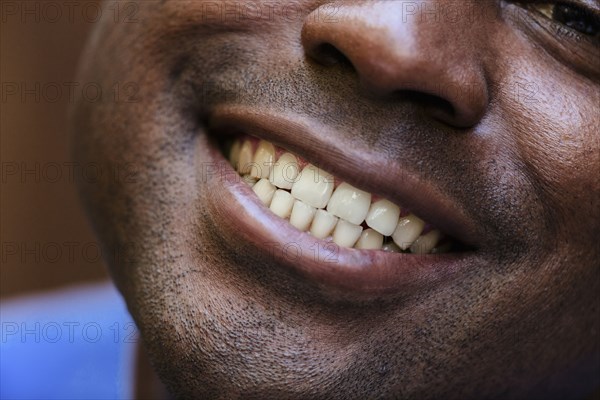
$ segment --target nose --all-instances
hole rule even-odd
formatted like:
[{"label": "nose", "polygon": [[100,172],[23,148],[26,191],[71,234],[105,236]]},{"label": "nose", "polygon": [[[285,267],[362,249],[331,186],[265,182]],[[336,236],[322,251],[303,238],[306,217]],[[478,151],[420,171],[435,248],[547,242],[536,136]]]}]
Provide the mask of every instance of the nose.
[{"label": "nose", "polygon": [[[317,9],[305,21],[302,32],[302,42],[307,56],[322,64],[350,63],[364,88],[378,96],[402,94],[424,106],[429,115],[451,126],[466,128],[476,125],[485,113],[489,99],[485,74],[477,53],[478,40],[486,33],[479,32],[467,23],[441,21],[439,15],[442,3],[454,7],[468,7],[471,2],[434,0],[414,2],[395,1],[370,1],[360,4],[353,2],[336,2],[335,6],[329,5],[328,15],[334,15],[330,7],[335,7],[335,16],[322,19],[323,10]],[[461,10],[453,10],[453,15],[461,15]]]}]

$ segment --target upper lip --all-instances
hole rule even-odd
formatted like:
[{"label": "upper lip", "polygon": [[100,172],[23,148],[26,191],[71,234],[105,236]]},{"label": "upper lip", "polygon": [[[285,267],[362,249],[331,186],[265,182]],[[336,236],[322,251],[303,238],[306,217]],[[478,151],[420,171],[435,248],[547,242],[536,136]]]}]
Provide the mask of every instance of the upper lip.
[{"label": "upper lip", "polygon": [[438,187],[415,173],[365,151],[351,146],[340,145],[339,136],[324,124],[290,113],[284,114],[254,107],[234,106],[223,106],[215,109],[209,122],[211,130],[233,129],[269,141],[298,155],[340,179],[368,192],[385,198],[409,210],[453,238],[472,248],[477,248],[481,236],[477,225],[460,204],[440,191]]}]

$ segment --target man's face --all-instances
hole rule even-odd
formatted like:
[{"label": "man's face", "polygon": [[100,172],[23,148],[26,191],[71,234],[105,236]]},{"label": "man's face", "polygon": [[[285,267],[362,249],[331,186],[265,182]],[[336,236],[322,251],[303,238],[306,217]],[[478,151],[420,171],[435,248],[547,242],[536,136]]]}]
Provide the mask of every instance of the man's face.
[{"label": "man's face", "polygon": [[[135,168],[135,175],[104,174],[97,183],[82,183],[82,191],[102,241],[112,250],[111,271],[139,327],[155,367],[171,390],[183,398],[362,398],[517,397],[535,394],[586,393],[588,377],[598,371],[598,337],[600,145],[599,138],[600,67],[597,0],[581,0],[565,4],[501,1],[195,1],[168,0],[137,2],[133,21],[107,17],[94,34],[81,68],[81,80],[99,82],[112,101],[80,102],[74,115],[76,158],[115,170]],[[273,190],[268,175],[254,191],[227,160],[230,142],[239,140],[233,158],[252,158],[261,139],[275,146],[275,162],[286,149],[303,165],[310,162],[335,177],[335,188],[344,182],[360,189],[340,194],[337,215],[327,203],[329,186],[279,189],[278,205],[266,208]],[[370,201],[389,200],[381,225],[392,224],[393,234],[360,214],[370,210]],[[359,242],[376,249],[351,249],[359,233],[378,226]],[[434,231],[419,243],[437,254],[422,254],[409,243]],[[337,234],[326,226],[327,218],[336,223]],[[289,211],[301,214],[292,226]],[[270,154],[271,145],[263,143],[263,156]],[[321,225],[310,233],[319,212]],[[427,242],[440,232],[445,240]]]}]

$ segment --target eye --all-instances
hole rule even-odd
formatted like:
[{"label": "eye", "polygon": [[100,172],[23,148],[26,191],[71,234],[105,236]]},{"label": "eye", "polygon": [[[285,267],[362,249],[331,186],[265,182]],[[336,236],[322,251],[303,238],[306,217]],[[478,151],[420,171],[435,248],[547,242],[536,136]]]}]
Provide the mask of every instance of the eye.
[{"label": "eye", "polygon": [[545,3],[534,3],[529,5],[548,18],[553,20],[581,33],[594,37],[599,35],[600,31],[600,18],[598,14],[586,7],[564,2],[554,3]]}]

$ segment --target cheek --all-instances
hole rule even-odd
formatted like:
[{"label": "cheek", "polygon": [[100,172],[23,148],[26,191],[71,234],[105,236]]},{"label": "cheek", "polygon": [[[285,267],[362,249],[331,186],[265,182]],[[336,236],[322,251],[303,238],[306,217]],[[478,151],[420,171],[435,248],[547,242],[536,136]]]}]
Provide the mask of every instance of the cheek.
[{"label": "cheek", "polygon": [[561,87],[559,82],[538,82],[533,85],[537,91],[530,104],[524,104],[525,112],[522,113],[523,125],[518,131],[522,133],[515,138],[523,160],[540,181],[551,191],[562,192],[571,192],[580,191],[591,194],[591,189],[598,189],[597,172],[600,168],[598,155],[599,145],[597,130],[600,122],[597,112],[593,103],[598,101],[598,90],[593,93],[575,90],[577,85],[571,88],[562,83],[562,90],[556,90],[552,88]]},{"label": "cheek", "polygon": [[[549,224],[558,224],[565,235],[577,234],[582,238],[591,239],[600,226],[591,226],[590,217],[598,212],[595,206],[600,188],[600,179],[597,172],[600,168],[600,139],[597,133],[600,121],[597,105],[600,100],[600,90],[590,82],[565,68],[559,68],[542,59],[532,59],[515,66],[511,73],[518,78],[510,84],[512,95],[504,99],[502,111],[513,119],[505,118],[513,134],[511,141],[514,147],[512,151],[535,188],[547,212],[546,218]],[[591,232],[583,234],[582,230],[590,228]]]}]

